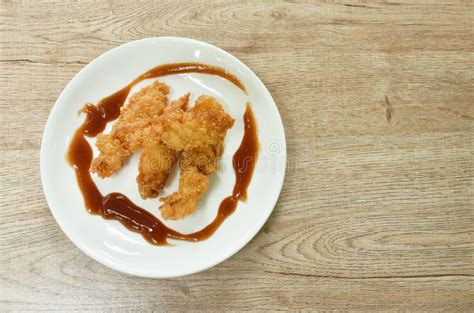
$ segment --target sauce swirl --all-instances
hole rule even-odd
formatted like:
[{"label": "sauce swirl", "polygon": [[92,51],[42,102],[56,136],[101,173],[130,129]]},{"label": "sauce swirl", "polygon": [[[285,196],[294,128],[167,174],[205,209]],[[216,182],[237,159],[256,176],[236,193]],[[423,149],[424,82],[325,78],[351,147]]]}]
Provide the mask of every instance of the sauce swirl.
[{"label": "sauce swirl", "polygon": [[167,239],[173,239],[197,242],[209,238],[219,227],[236,209],[238,202],[247,200],[247,189],[250,183],[256,163],[259,148],[256,124],[251,106],[248,102],[244,115],[244,134],[240,145],[233,157],[233,166],[236,179],[232,194],[221,201],[216,218],[209,224],[195,233],[185,234],[180,233],[168,227],[151,213],[135,204],[123,194],[114,192],[103,196],[93,180],[89,170],[93,157],[93,151],[84,136],[94,137],[105,129],[107,124],[120,116],[120,110],[133,86],[144,79],[154,78],[167,75],[194,72],[221,76],[229,81],[245,92],[245,88],[238,78],[221,68],[198,63],[178,63],[159,66],[152,69],[139,76],[128,85],[111,95],[101,100],[97,105],[87,104],[82,111],[87,114],[83,125],[77,129],[68,150],[67,157],[75,172],[78,184],[84,199],[84,203],[89,213],[101,216],[105,219],[117,220],[129,230],[139,233],[150,243],[156,245],[167,245]]}]

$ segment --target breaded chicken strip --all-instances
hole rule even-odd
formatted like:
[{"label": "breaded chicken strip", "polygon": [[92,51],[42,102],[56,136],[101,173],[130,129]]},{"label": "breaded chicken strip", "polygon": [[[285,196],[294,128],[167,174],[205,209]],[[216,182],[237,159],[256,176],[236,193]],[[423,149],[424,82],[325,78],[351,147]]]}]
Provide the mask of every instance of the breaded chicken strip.
[{"label": "breaded chicken strip", "polygon": [[186,112],[182,111],[176,111],[164,116],[162,140],[167,146],[177,151],[193,149],[194,148],[215,144],[221,140],[225,136],[226,132],[233,124],[234,120],[222,108],[219,102],[210,96],[202,95],[196,101],[195,106]]},{"label": "breaded chicken strip", "polygon": [[179,181],[179,186],[178,191],[166,197],[161,199],[164,203],[160,208],[163,218],[173,220],[179,220],[193,213],[195,210],[199,201],[206,190],[208,186],[208,176],[198,171],[197,168],[189,167],[181,170]]},{"label": "breaded chicken strip", "polygon": [[169,148],[159,141],[154,144],[144,148],[140,156],[139,165],[139,173],[136,179],[137,181],[139,192],[143,199],[158,197],[159,192],[165,185],[169,175],[176,161],[177,157],[176,151]]},{"label": "breaded chicken strip", "polygon": [[218,161],[223,152],[223,141],[228,129],[233,126],[234,120],[224,111],[222,107],[214,98],[207,96],[202,96],[197,99],[195,106],[187,112],[175,112],[171,119],[169,115],[164,121],[162,138],[164,143],[174,149],[183,151],[180,166],[181,171],[178,191],[161,199],[164,203],[160,208],[162,215],[165,219],[181,219],[193,213],[196,209],[198,203],[208,186],[208,176],[218,170]]},{"label": "breaded chicken strip", "polygon": [[[139,162],[139,173],[137,177],[137,182],[140,194],[143,199],[158,197],[159,192],[164,186],[173,167],[177,158],[177,152],[162,143],[160,138],[161,134],[161,121],[162,115],[154,120],[150,126],[144,131],[143,150]],[[168,114],[177,110],[186,110],[189,99],[189,93],[174,101],[164,109],[164,115]]]},{"label": "breaded chicken strip", "polygon": [[110,176],[122,167],[124,160],[135,151],[143,146],[143,131],[149,126],[153,119],[161,115],[163,112],[168,100],[169,86],[156,81],[154,83],[141,89],[140,91],[132,95],[128,101],[128,105],[122,107],[120,116],[113,126],[110,134],[99,134],[97,137],[96,145],[101,153],[91,162],[91,171],[98,174],[102,178]]}]

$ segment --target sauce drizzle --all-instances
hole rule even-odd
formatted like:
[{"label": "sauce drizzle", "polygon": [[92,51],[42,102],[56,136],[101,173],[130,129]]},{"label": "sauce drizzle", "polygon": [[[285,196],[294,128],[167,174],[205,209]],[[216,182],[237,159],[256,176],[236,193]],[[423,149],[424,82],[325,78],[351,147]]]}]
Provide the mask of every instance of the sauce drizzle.
[{"label": "sauce drizzle", "polygon": [[89,213],[101,216],[105,219],[117,220],[130,230],[139,233],[150,243],[156,245],[167,245],[167,239],[173,239],[197,242],[209,238],[219,227],[236,209],[238,202],[247,200],[247,188],[251,180],[258,155],[259,148],[256,124],[250,103],[247,103],[246,110],[244,114],[244,135],[241,143],[233,157],[233,166],[236,178],[232,195],[223,199],[219,207],[217,215],[213,221],[202,229],[194,233],[182,234],[166,226],[151,213],[135,204],[123,194],[114,192],[103,196],[92,179],[89,169],[93,158],[93,151],[84,136],[94,137],[105,129],[107,123],[116,119],[120,114],[120,110],[133,86],[142,80],[175,74],[195,72],[221,76],[246,92],[245,88],[238,78],[221,68],[197,63],[175,63],[156,67],[139,76],[128,85],[111,95],[101,100],[97,105],[87,104],[82,111],[87,115],[85,120],[81,127],[76,130],[69,148],[67,157],[75,172],[78,184],[84,199],[85,205]]}]

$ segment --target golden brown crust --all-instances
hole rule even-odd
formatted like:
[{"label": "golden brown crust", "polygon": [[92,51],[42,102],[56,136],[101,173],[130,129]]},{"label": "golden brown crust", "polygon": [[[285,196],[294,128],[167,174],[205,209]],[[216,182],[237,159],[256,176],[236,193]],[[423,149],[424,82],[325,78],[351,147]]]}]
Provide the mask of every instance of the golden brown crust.
[{"label": "golden brown crust", "polygon": [[140,194],[143,199],[158,197],[160,191],[165,185],[169,175],[176,161],[177,156],[176,151],[170,149],[159,141],[156,144],[145,147],[140,155],[139,168],[139,173],[137,177],[137,182]]},{"label": "golden brown crust", "polygon": [[178,151],[191,149],[205,146],[215,144],[221,140],[225,136],[227,129],[231,128],[234,122],[233,118],[226,113],[218,102],[213,98],[209,96],[200,96],[196,101],[195,106],[187,111],[175,111],[167,115],[163,120],[163,128],[162,141],[171,148]]},{"label": "golden brown crust", "polygon": [[181,170],[179,181],[179,187],[178,191],[166,197],[162,198],[163,204],[160,209],[163,218],[173,220],[183,219],[194,212],[198,203],[208,186],[208,176],[199,172],[196,168],[190,167]]},{"label": "golden brown crust", "polygon": [[218,170],[218,162],[223,152],[223,141],[228,129],[233,125],[234,120],[224,111],[222,107],[214,98],[207,96],[202,96],[197,99],[194,107],[186,112],[182,111],[174,111],[171,119],[166,118],[163,126],[164,130],[162,138],[164,143],[176,150],[183,150],[180,165],[181,172],[178,191],[167,197],[161,198],[164,203],[160,208],[162,215],[165,219],[181,219],[193,213],[196,209],[198,204],[208,185],[208,176]]},{"label": "golden brown crust", "polygon": [[138,92],[132,95],[129,100],[128,105],[121,108],[121,113],[119,118],[114,124],[109,134],[101,134],[97,136],[96,145],[100,152],[99,156],[92,161],[91,167],[91,171],[97,174],[102,178],[110,176],[122,167],[124,160],[133,152],[142,147],[143,132],[153,119],[162,114],[167,102],[167,96],[169,93],[169,87],[157,81],[152,84],[143,88]]},{"label": "golden brown crust", "polygon": [[[161,134],[161,121],[162,115],[159,118],[155,119],[149,127],[143,132],[143,149],[139,163],[139,173],[137,177],[137,182],[140,194],[143,199],[158,197],[160,191],[164,186],[177,159],[177,152],[162,143],[160,138]],[[186,110],[189,99],[189,93],[180,98],[171,102],[171,104],[164,109],[164,114],[178,110]]]},{"label": "golden brown crust", "polygon": [[162,215],[165,219],[181,219],[191,214],[195,211],[202,196],[208,187],[208,177],[219,169],[218,162],[223,152],[223,141],[228,129],[232,127],[234,122],[233,118],[224,111],[222,105],[212,97],[203,95],[198,98],[193,108],[188,109],[189,93],[167,105],[169,91],[169,87],[157,81],[131,96],[127,106],[122,107],[120,117],[114,124],[109,134],[98,134],[96,144],[100,153],[93,161],[91,165],[91,171],[96,173],[101,177],[108,177],[121,168],[125,159],[138,149],[143,149],[140,157],[137,180],[140,196],[145,199],[157,197],[164,186],[180,152],[182,156],[180,164],[180,174],[178,191],[166,197],[162,198],[163,204],[160,208]]}]

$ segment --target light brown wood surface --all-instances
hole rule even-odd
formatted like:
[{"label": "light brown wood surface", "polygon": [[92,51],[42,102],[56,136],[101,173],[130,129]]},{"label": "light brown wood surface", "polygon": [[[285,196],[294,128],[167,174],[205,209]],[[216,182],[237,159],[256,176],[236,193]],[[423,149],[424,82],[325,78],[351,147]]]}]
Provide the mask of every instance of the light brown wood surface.
[{"label": "light brown wood surface", "polygon": [[[12,310],[51,311],[87,310],[190,311],[285,310],[474,311],[474,10],[473,1],[307,2],[291,1],[279,2],[129,1],[68,2],[64,1],[2,1],[0,8],[0,165],[1,169],[0,202],[0,311]],[[42,191],[39,172],[40,139],[48,115],[60,91],[77,72],[98,55],[122,43],[141,38],[166,35],[189,37],[210,42],[234,54],[256,72],[271,92],[282,116],[288,143],[288,167],[282,192],[275,210],[261,232],[235,256],[208,271],[182,278],[165,280],[134,278],[108,269],[87,257],[65,237],[50,213]]]}]

